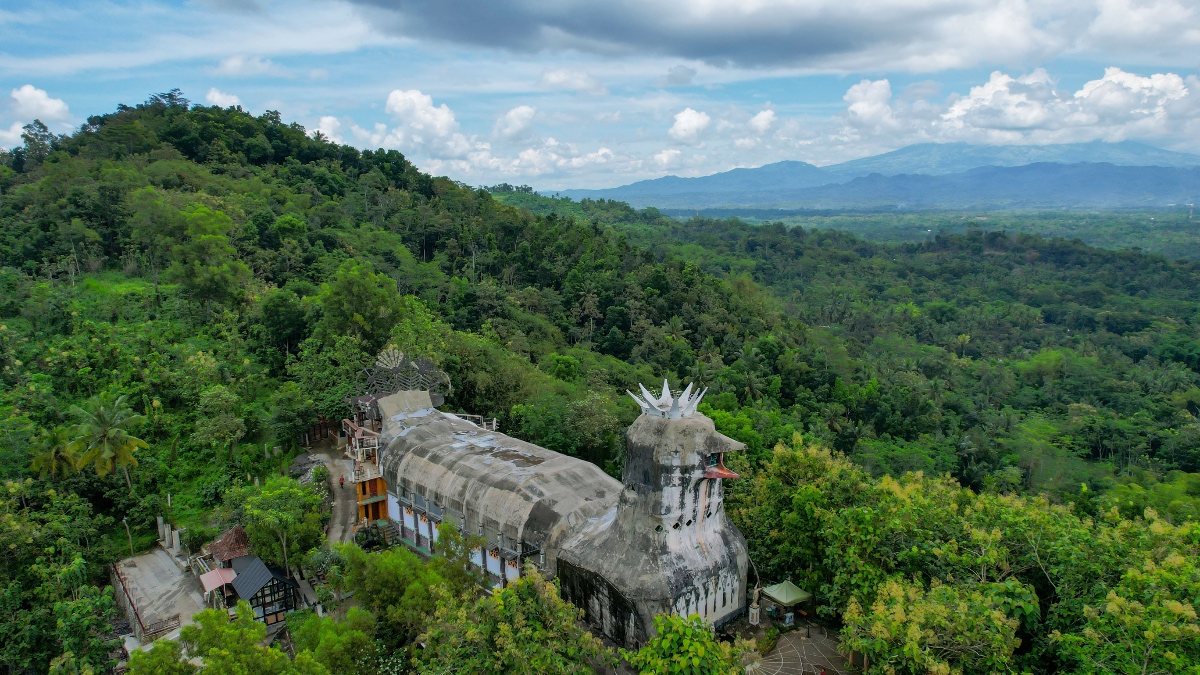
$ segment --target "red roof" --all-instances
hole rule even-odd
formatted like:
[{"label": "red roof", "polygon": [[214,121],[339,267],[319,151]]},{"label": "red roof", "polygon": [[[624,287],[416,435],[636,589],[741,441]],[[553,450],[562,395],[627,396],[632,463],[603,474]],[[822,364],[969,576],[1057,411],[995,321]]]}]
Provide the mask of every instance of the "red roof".
[{"label": "red roof", "polygon": [[216,560],[224,562],[250,554],[250,546],[248,536],[241,526],[234,526],[215,541],[207,546],[208,552],[212,554]]},{"label": "red roof", "polygon": [[235,571],[231,568],[216,568],[200,576],[200,580],[205,593],[232,582],[237,576]]}]

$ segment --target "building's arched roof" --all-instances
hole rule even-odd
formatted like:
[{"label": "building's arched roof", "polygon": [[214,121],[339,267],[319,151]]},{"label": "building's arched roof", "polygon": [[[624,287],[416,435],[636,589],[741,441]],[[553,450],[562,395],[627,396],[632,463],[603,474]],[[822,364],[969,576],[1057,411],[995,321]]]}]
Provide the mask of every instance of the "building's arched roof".
[{"label": "building's arched roof", "polygon": [[487,429],[432,407],[427,393],[405,391],[378,400],[382,421],[380,468],[391,492],[400,494],[402,489],[419,495],[454,517],[464,518],[469,528],[482,523],[486,534],[498,533],[511,542],[522,542],[546,549],[555,549],[564,536],[614,507],[622,488],[621,483],[587,461],[569,457]]}]

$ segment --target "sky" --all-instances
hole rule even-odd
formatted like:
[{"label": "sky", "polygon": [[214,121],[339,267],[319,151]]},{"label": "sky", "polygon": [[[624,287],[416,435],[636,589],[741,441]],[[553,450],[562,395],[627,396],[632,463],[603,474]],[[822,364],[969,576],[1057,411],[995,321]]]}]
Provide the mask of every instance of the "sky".
[{"label": "sky", "polygon": [[195,104],[242,107],[256,115],[271,109],[329,139],[363,148],[397,148],[421,169],[473,185],[528,184],[540,190],[609,187],[665,175],[695,176],[789,159],[826,165],[926,142],[1025,144],[1135,140],[1175,151],[1200,152],[1200,3],[1196,0],[570,0],[92,0],[84,2],[0,0],[0,148],[20,145],[21,126],[36,118],[65,134],[88,118],[178,87]]}]

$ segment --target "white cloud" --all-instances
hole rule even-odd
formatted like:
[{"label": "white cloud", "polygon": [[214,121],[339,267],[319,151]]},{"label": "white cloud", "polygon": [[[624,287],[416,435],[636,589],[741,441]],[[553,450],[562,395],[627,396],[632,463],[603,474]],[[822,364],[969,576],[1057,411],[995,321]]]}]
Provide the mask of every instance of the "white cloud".
[{"label": "white cloud", "polygon": [[747,125],[752,132],[758,135],[762,135],[767,133],[775,123],[776,117],[774,110],[765,109],[759,112],[750,119]]},{"label": "white cloud", "polygon": [[23,125],[19,122],[13,122],[8,129],[0,128],[0,148],[6,149],[22,145],[23,141],[21,137]]},{"label": "white cloud", "polygon": [[697,111],[689,107],[674,115],[674,123],[668,131],[668,135],[679,142],[688,143],[694,143],[698,141],[701,134],[708,129],[711,123],[711,117],[706,113]]},{"label": "white cloud", "polygon": [[1084,39],[1091,44],[1137,49],[1144,49],[1158,45],[1200,46],[1200,28],[1195,5],[1187,6],[1177,0],[1100,0],[1096,3],[1097,11],[1089,26]]},{"label": "white cloud", "polygon": [[1087,82],[1075,93],[1058,90],[1045,70],[1038,69],[1017,79],[1000,72],[993,73],[986,84],[972,88],[969,94],[955,101],[942,116],[948,132],[965,139],[994,143],[1034,143],[1161,138],[1180,132],[1200,117],[1200,97],[1183,77],[1170,72],[1141,76],[1110,66],[1101,78]]},{"label": "white cloud", "polygon": [[1015,78],[998,71],[992,73],[988,82],[983,85],[972,87],[969,94],[957,100],[942,117],[954,128],[967,128],[1009,130],[1031,129],[1060,124],[1066,115],[1065,102],[1056,96],[1048,75],[1044,69],[1037,69],[1031,73]]},{"label": "white cloud", "polygon": [[669,168],[677,162],[682,152],[677,149],[665,149],[653,155],[653,159],[661,169],[665,169]]},{"label": "white cloud", "polygon": [[608,147],[601,147],[593,152],[566,158],[560,161],[559,166],[565,168],[578,168],[606,164],[614,158],[614,154]]},{"label": "white cloud", "polygon": [[435,158],[464,158],[471,151],[479,146],[458,131],[459,125],[453,112],[445,103],[435,107],[431,95],[415,90],[394,90],[389,94],[385,108],[387,112],[393,115],[398,124],[392,128],[382,144],[386,147],[416,148],[428,153]]},{"label": "white cloud", "polygon": [[27,122],[37,118],[45,122],[69,120],[70,114],[67,104],[61,99],[51,98],[45,90],[36,88],[29,83],[11,91],[11,97],[14,101],[13,111],[22,120]]},{"label": "white cloud", "polygon": [[445,137],[458,129],[458,124],[453,113],[445,103],[434,107],[432,96],[415,89],[413,90],[394,90],[389,94],[385,109],[399,120],[412,132],[426,134],[432,137]]},{"label": "white cloud", "polygon": [[320,119],[316,129],[313,133],[319,132],[329,141],[340,144],[344,142],[343,137],[341,134],[342,124],[335,116],[322,116]]},{"label": "white cloud", "polygon": [[585,92],[595,95],[602,95],[608,92],[601,82],[584,71],[562,68],[545,70],[540,78],[543,86],[551,88]]},{"label": "white cloud", "polygon": [[[359,146],[365,147],[373,149],[383,147],[389,138],[388,128],[386,124],[382,123],[375,123],[372,129],[366,129],[353,123],[350,128],[353,135]],[[390,147],[397,148],[398,146],[389,142]]]},{"label": "white cloud", "polygon": [[220,91],[220,90],[214,87],[208,90],[205,96],[205,101],[212,105],[224,108],[243,105],[240,98],[236,95]]},{"label": "white cloud", "polygon": [[1146,119],[1161,120],[1167,118],[1169,106],[1194,96],[1178,74],[1156,74],[1146,77],[1140,76],[1111,67],[1106,70],[1103,78],[1086,83],[1074,96],[1080,112],[1087,116],[1081,122],[1117,121],[1124,122]]},{"label": "white cloud", "polygon": [[533,120],[537,112],[537,108],[527,105],[520,105],[509,110],[497,120],[493,128],[493,135],[507,140],[514,140],[528,137],[531,133]]},{"label": "white cloud", "polygon": [[213,71],[217,75],[233,77],[249,77],[270,75],[275,76],[287,76],[289,72],[268,59],[258,56],[235,55],[223,59]]},{"label": "white cloud", "polygon": [[476,168],[492,168],[507,174],[536,176],[567,171],[588,169],[612,163],[620,159],[611,149],[602,146],[592,152],[584,153],[572,144],[560,142],[551,137],[543,140],[537,145],[523,150],[513,159],[505,159],[479,154],[474,158],[477,162]]},{"label": "white cloud", "polygon": [[877,132],[894,128],[897,126],[890,103],[892,94],[889,81],[884,79],[876,81],[863,80],[858,84],[851,86],[842,99],[848,103],[847,116],[849,123],[857,128],[871,130]]}]

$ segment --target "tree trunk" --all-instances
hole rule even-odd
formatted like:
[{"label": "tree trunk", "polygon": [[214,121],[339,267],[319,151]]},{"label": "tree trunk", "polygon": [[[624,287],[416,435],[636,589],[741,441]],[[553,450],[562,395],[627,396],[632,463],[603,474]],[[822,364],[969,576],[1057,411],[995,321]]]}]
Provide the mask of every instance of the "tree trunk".
[{"label": "tree trunk", "polygon": [[129,474],[127,465],[121,465],[121,466],[131,495],[133,492],[133,490]]},{"label": "tree trunk", "polygon": [[159,289],[159,268],[157,261],[152,261],[153,280],[155,296],[155,307],[159,309],[161,305]]},{"label": "tree trunk", "polygon": [[284,562],[285,574],[290,576],[290,571],[288,561],[286,538],[286,532],[281,530],[280,537],[281,543]]}]

